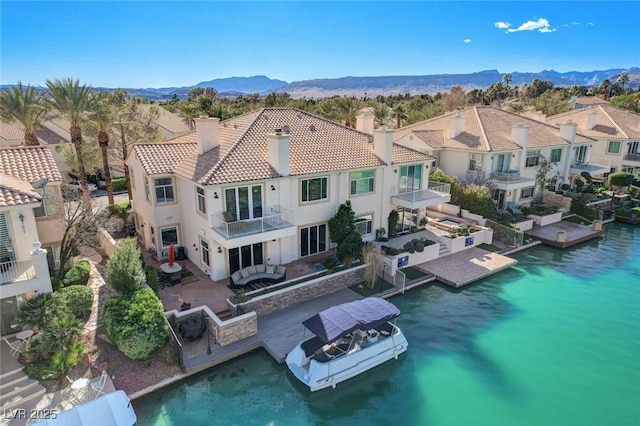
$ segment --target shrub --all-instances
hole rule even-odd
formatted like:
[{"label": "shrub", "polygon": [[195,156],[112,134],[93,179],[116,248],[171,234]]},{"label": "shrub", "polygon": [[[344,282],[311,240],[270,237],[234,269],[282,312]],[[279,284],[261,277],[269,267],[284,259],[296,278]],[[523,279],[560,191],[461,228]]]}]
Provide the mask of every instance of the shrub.
[{"label": "shrub", "polygon": [[118,293],[123,294],[133,293],[141,289],[146,277],[140,259],[140,252],[134,239],[128,238],[119,243],[113,256],[107,264],[107,281]]},{"label": "shrub", "polygon": [[89,261],[85,260],[80,260],[75,262],[72,268],[67,271],[64,277],[63,281],[64,287],[76,285],[86,286],[90,276],[91,265]]},{"label": "shrub", "polygon": [[415,251],[414,243],[411,241],[409,241],[404,244],[403,248],[410,253],[414,253]]},{"label": "shrub", "polygon": [[363,243],[361,235],[358,232],[354,231],[348,235],[342,243],[338,246],[336,250],[336,254],[337,258],[341,260],[346,265],[345,259],[349,257],[354,258],[358,257],[361,253]]},{"label": "shrub", "polygon": [[339,266],[340,262],[336,257],[332,256],[325,258],[320,261],[320,264],[327,269],[327,271],[331,273],[332,272]]},{"label": "shrub", "polygon": [[235,305],[246,302],[251,299],[250,298],[244,294],[235,294],[231,296],[230,295],[229,300],[230,302]]},{"label": "shrub", "polygon": [[106,209],[110,217],[117,217],[123,220],[123,221],[127,221],[129,215],[128,208],[128,203],[124,203],[120,204],[114,204],[106,206]]},{"label": "shrub", "polygon": [[424,251],[425,246],[421,241],[417,240],[415,240],[414,245],[415,251],[420,253]]},{"label": "shrub", "polygon": [[119,192],[126,191],[127,189],[127,185],[126,180],[123,176],[122,178],[118,178],[112,179],[112,188],[114,192]]},{"label": "shrub", "polygon": [[64,285],[63,281],[59,278],[55,276],[52,276],[51,279],[52,288],[54,292],[64,287]]},{"label": "shrub", "polygon": [[147,283],[152,290],[157,294],[159,290],[159,278],[157,269],[153,265],[148,265],[144,267]]},{"label": "shrub", "polygon": [[103,317],[105,330],[112,341],[127,357],[136,360],[147,359],[153,351],[163,345],[168,334],[168,325],[164,315],[162,303],[151,289],[142,289],[133,293],[125,294],[109,299],[105,305]]},{"label": "shrub", "polygon": [[394,210],[391,210],[388,216],[388,226],[389,230],[388,233],[391,238],[397,234],[397,227],[399,219],[399,215],[398,211]]},{"label": "shrub", "polygon": [[54,318],[63,314],[63,307],[58,304],[53,302],[52,294],[48,293],[41,293],[28,298],[20,306],[16,318],[19,324],[24,327],[28,327],[37,331],[44,329],[49,322]]},{"label": "shrub", "polygon": [[344,242],[355,229],[355,214],[351,207],[350,201],[347,200],[345,203],[340,205],[338,211],[334,217],[329,220],[328,225],[331,241],[335,242],[339,246]]},{"label": "shrub", "polygon": [[78,319],[87,317],[90,313],[93,302],[93,290],[87,286],[73,285],[61,289],[53,294],[52,298],[54,302],[70,312]]}]

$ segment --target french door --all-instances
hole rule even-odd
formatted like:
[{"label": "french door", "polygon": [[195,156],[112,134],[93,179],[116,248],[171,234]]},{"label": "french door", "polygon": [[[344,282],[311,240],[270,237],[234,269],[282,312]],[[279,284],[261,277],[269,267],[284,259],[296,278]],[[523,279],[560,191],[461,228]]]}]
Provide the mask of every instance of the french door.
[{"label": "french door", "polygon": [[229,188],[225,189],[225,203],[226,211],[232,215],[237,220],[242,220],[258,218],[262,217],[263,213],[262,212],[262,185],[252,185],[248,186]]},{"label": "french door", "polygon": [[498,154],[493,156],[493,173],[504,173],[508,172],[509,168],[509,154]]},{"label": "french door", "polygon": [[254,265],[262,264],[264,263],[263,250],[263,243],[257,243],[250,245],[242,246],[238,248],[229,249],[229,273],[230,275],[243,268]]},{"label": "french door", "polygon": [[584,146],[579,146],[574,148],[574,164],[583,164],[587,162],[586,160],[587,160],[588,147],[583,145]]},{"label": "french door", "polygon": [[421,189],[421,181],[422,165],[415,165],[411,166],[402,166],[400,170],[399,193],[413,192]]}]

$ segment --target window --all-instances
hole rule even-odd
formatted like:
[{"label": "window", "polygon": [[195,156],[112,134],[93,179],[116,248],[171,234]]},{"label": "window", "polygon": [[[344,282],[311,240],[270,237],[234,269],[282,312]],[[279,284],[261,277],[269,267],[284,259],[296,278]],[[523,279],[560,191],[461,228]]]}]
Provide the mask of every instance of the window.
[{"label": "window", "polygon": [[307,202],[320,200],[327,199],[327,189],[328,177],[320,177],[322,178],[306,179],[301,181],[301,202]]},{"label": "window", "polygon": [[621,169],[622,173],[623,172],[634,174],[634,167],[628,167],[623,165]]},{"label": "window", "polygon": [[40,207],[34,208],[34,213],[35,217],[57,216],[58,210],[56,199],[56,190],[52,187],[47,188],[39,188],[34,190],[42,197],[42,203]]},{"label": "window", "polygon": [[532,198],[534,194],[534,187],[529,187],[525,188],[522,188],[521,195],[520,199],[525,199]]},{"label": "window", "polygon": [[145,197],[147,202],[151,202],[150,195],[149,185],[148,178],[145,176],[143,176],[144,183],[145,189]]},{"label": "window", "polygon": [[160,228],[161,240],[161,248],[168,247],[172,244],[178,245],[178,234],[177,227],[173,226],[174,227]]},{"label": "window", "polygon": [[173,178],[157,178],[153,180],[155,181],[156,203],[169,203],[175,201],[174,195],[173,184]]},{"label": "window", "polygon": [[525,167],[534,167],[538,165],[539,164],[540,156],[540,151],[536,150],[537,151],[528,151],[527,154]]},{"label": "window", "polygon": [[322,224],[303,228],[300,229],[300,253],[302,257],[326,251],[327,247],[327,239],[326,224]]},{"label": "window", "polygon": [[198,187],[196,187],[196,199],[198,213],[199,212],[203,214],[206,214],[206,208],[205,193],[204,188]]},{"label": "window", "polygon": [[225,188],[225,203],[226,211],[232,220],[242,220],[253,219],[262,217],[262,185],[255,185],[232,188]]},{"label": "window", "polygon": [[579,165],[587,163],[587,159],[588,147],[584,145],[582,146],[578,146],[574,148],[574,164],[578,164]]},{"label": "window", "polygon": [[373,214],[366,214],[364,215],[360,215],[355,218],[355,227],[356,231],[360,233],[361,235],[365,235],[372,234],[372,228]]},{"label": "window", "polygon": [[558,163],[561,161],[562,153],[562,148],[551,149],[550,162],[553,163]]},{"label": "window", "polygon": [[359,195],[368,193],[372,193],[374,190],[374,177],[375,173],[374,169],[369,171],[365,171],[355,172],[350,173],[350,195]]},{"label": "window", "polygon": [[604,173],[603,176],[605,178],[607,178],[610,174],[615,173],[616,173],[617,168],[615,167],[611,167],[609,172],[608,173]]},{"label": "window", "polygon": [[640,142],[638,141],[633,141],[629,143],[628,150],[628,154],[635,154],[640,153]]},{"label": "window", "polygon": [[618,154],[620,153],[621,143],[620,141],[609,141],[608,150],[607,148],[607,153],[612,154]]},{"label": "window", "polygon": [[399,193],[413,192],[421,189],[421,182],[422,164],[417,165],[407,166],[403,166],[400,168],[400,172]]},{"label": "window", "polygon": [[482,155],[480,154],[470,154],[469,165],[469,170],[472,171],[482,171]]},{"label": "window", "polygon": [[204,265],[210,266],[210,251],[208,242],[205,241],[201,239],[200,240],[201,261]]}]

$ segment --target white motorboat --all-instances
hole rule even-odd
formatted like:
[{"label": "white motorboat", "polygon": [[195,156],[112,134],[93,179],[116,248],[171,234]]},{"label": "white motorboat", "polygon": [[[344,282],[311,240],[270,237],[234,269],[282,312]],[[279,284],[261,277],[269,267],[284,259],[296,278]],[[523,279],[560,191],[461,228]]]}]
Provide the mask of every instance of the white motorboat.
[{"label": "white motorboat", "polygon": [[392,304],[384,299],[372,297],[335,306],[325,310],[304,321],[303,325],[316,336],[297,345],[286,357],[286,364],[295,376],[313,391],[329,387],[335,388],[337,384],[392,359],[397,359],[399,355],[407,350],[408,342],[400,329],[392,321],[400,315],[400,311]]}]

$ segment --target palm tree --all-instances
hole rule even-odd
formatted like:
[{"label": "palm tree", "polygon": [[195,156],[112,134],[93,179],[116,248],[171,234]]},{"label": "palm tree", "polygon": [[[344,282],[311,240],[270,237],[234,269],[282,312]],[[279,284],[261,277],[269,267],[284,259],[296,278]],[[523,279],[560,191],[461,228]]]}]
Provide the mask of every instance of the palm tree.
[{"label": "palm tree", "polygon": [[373,112],[375,121],[377,122],[380,127],[385,125],[386,121],[390,115],[390,110],[388,106],[383,103],[376,103],[373,107]]},{"label": "palm tree", "polygon": [[199,107],[192,102],[187,100],[184,100],[179,103],[177,107],[177,114],[180,115],[188,126],[190,130],[194,130],[195,126],[195,120],[199,115]]},{"label": "palm tree", "polygon": [[509,89],[509,84],[512,80],[512,78],[511,74],[508,73],[504,75],[502,79],[505,82],[507,95],[508,97],[510,92]]},{"label": "palm tree", "polygon": [[47,106],[41,94],[29,85],[23,87],[20,81],[18,85],[0,92],[0,120],[7,122],[18,121],[24,129],[24,135],[25,145],[30,146],[37,146],[39,143],[35,134],[35,129],[39,127],[42,119],[46,117],[48,111]]},{"label": "palm tree", "polygon": [[355,124],[356,118],[357,113],[360,107],[360,102],[353,97],[345,97],[341,98],[337,98],[334,106],[337,114],[340,120],[343,121],[345,126],[350,127]]},{"label": "palm tree", "polygon": [[80,180],[83,197],[83,201],[88,210],[91,210],[87,179],[82,152],[83,139],[82,132],[82,124],[86,122],[87,118],[87,113],[94,107],[96,100],[92,95],[92,90],[91,86],[80,84],[79,80],[74,80],[70,78],[65,79],[47,80],[47,99],[51,108],[66,118],[70,123],[70,129],[71,141],[75,147],[78,167],[78,179]]},{"label": "palm tree", "polygon": [[618,81],[621,85],[624,93],[625,86],[629,81],[629,77],[627,73],[622,73],[618,78]]},{"label": "palm tree", "polygon": [[[94,127],[98,134],[97,137],[101,152],[103,164],[103,170],[108,197],[109,205],[114,204],[114,197],[108,158],[109,132],[115,123],[116,114],[113,101],[119,102],[119,100],[113,98],[113,96],[106,92],[100,92],[95,95],[95,105],[88,114],[88,118],[92,127]],[[119,97],[121,95],[115,94]]]},{"label": "palm tree", "polygon": [[395,118],[396,122],[396,128],[398,129],[400,128],[402,124],[402,120],[408,119],[407,118],[407,116],[406,111],[403,105],[404,104],[398,103],[392,109],[391,113],[394,118]]}]

